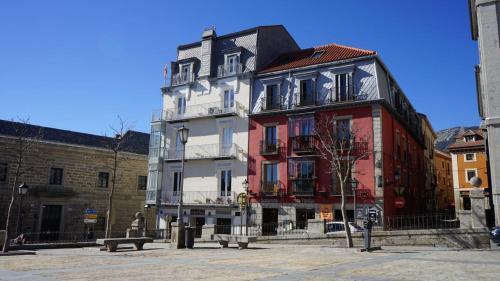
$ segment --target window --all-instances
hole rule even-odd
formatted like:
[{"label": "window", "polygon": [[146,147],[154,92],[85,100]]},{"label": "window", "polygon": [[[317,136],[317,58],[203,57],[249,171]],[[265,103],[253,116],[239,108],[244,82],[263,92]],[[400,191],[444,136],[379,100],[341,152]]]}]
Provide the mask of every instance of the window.
[{"label": "window", "polygon": [[185,114],[186,110],[186,98],[184,97],[179,97],[177,101],[177,113],[178,115],[182,115]]},{"label": "window", "polygon": [[107,188],[108,186],[109,177],[109,173],[107,172],[99,172],[98,175],[98,179],[97,186],[101,188]]},{"label": "window", "polygon": [[222,170],[220,173],[220,195],[223,196],[230,196],[231,194],[231,170]]},{"label": "window", "polygon": [[188,64],[181,66],[181,81],[184,82],[189,82],[190,78],[189,76],[190,70],[190,65]]},{"label": "window", "polygon": [[224,97],[223,105],[224,109],[234,108],[234,91],[233,89],[229,89],[224,91]]},{"label": "window", "polygon": [[465,159],[464,161],[469,162],[475,161],[476,159],[476,154],[474,153],[467,153],[464,155]]},{"label": "window", "polygon": [[471,178],[475,177],[477,173],[477,171],[475,170],[465,170],[466,174],[466,181],[469,182]]},{"label": "window", "polygon": [[138,176],[138,189],[141,190],[146,190],[147,186],[147,176]]},{"label": "window", "polygon": [[314,52],[311,56],[311,58],[316,59],[316,58],[320,58],[323,54],[325,51],[321,51],[323,50],[319,51],[314,51]]},{"label": "window", "polygon": [[395,159],[399,159],[401,154],[400,139],[400,135],[399,130],[396,130],[396,150]]},{"label": "window", "polygon": [[313,84],[312,79],[307,79],[305,80],[300,80],[300,105],[304,105],[311,104],[314,102],[313,93]]},{"label": "window", "polygon": [[236,55],[229,55],[228,57],[227,55],[226,64],[227,70],[229,74],[233,74],[237,72],[237,68],[238,56]]},{"label": "window", "polygon": [[267,163],[263,164],[263,180],[267,187],[268,186],[273,186],[271,187],[277,186],[278,182],[278,163],[274,162],[272,163]]},{"label": "window", "polygon": [[232,139],[233,131],[232,127],[224,127],[222,133],[222,139],[221,152],[221,156],[228,155],[231,153],[231,150],[233,142]]},{"label": "window", "polygon": [[279,102],[278,85],[266,85],[266,94],[265,105],[266,109],[274,109],[279,107]]},{"label": "window", "polygon": [[351,97],[349,85],[349,75],[346,73],[342,74],[337,74],[335,77],[335,82],[336,88],[335,86],[336,96],[336,100],[339,101],[346,101],[351,100]]},{"label": "window", "polygon": [[180,188],[182,180],[182,172],[174,172],[173,175],[173,182],[172,180],[173,187],[172,185],[173,195],[176,196],[177,196],[179,191],[180,191]]},{"label": "window", "polygon": [[57,185],[61,185],[62,183],[63,173],[63,169],[61,168],[51,168],[50,173],[49,180],[49,184]]},{"label": "window", "polygon": [[275,146],[277,142],[277,139],[276,126],[269,126],[265,127],[265,142],[266,146]]},{"label": "window", "polygon": [[339,119],[337,120],[336,121],[336,128],[337,140],[348,141],[349,141],[351,137],[350,126],[350,119]]},{"label": "window", "polygon": [[289,163],[289,175],[291,179],[313,179],[314,177],[314,164],[315,164],[313,160],[291,160]]},{"label": "window", "polygon": [[0,163],[0,182],[5,182],[7,181],[8,165],[7,163]]},{"label": "window", "polygon": [[475,136],[465,136],[464,139],[465,142],[470,142],[475,141]]}]

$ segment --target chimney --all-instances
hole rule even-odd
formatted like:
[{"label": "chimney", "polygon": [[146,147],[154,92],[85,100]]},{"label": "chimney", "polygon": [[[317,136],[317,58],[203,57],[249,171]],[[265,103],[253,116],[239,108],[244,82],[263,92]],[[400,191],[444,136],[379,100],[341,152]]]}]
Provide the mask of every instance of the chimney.
[{"label": "chimney", "polygon": [[210,27],[212,28],[205,29],[202,34],[201,55],[201,65],[199,75],[201,77],[206,77],[211,75],[211,69],[212,69],[211,65],[212,61],[212,51],[214,47],[214,41],[217,36],[215,31],[215,27]]}]

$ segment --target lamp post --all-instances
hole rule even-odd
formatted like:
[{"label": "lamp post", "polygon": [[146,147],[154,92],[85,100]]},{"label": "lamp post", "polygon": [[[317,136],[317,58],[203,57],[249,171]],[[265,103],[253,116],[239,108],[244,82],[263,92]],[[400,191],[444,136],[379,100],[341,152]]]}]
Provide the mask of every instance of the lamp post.
[{"label": "lamp post", "polygon": [[358,180],[357,182],[356,178],[352,178],[351,181],[351,186],[353,193],[353,199],[354,217],[354,221],[356,224],[357,219],[356,206],[356,188],[357,190]]},{"label": "lamp post", "polygon": [[19,236],[21,234],[22,226],[21,211],[22,213],[22,202],[24,197],[27,193],[29,188],[28,185],[23,182],[18,188],[18,192],[19,198],[18,208],[17,223],[16,222],[17,228],[17,236]]},{"label": "lamp post", "polygon": [[148,225],[148,211],[150,206],[149,204],[145,204],[144,206],[145,218],[145,225],[144,236],[147,237]]},{"label": "lamp post", "polygon": [[[249,208],[247,203],[245,206],[245,235],[248,235],[248,210]],[[246,200],[248,200],[248,203],[249,203],[248,192],[248,188],[249,184],[247,179],[246,179],[242,182],[242,186],[245,191],[246,195]]]},{"label": "lamp post", "polygon": [[184,224],[182,216],[183,198],[184,174],[185,150],[185,146],[188,140],[189,133],[189,129],[184,126],[178,129],[178,137],[183,144],[183,148],[181,162],[181,174],[182,174],[178,197],[179,197],[178,207],[177,226],[177,235],[176,248],[178,249],[184,247],[185,238],[184,228]]}]

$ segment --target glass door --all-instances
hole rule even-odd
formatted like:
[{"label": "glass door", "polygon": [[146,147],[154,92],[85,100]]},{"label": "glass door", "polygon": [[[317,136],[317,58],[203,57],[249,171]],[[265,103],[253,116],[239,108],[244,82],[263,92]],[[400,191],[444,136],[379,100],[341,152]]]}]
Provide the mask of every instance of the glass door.
[{"label": "glass door", "polygon": [[231,90],[225,90],[224,93],[224,97],[223,104],[224,112],[227,112],[231,110],[234,106],[234,90],[230,89]]},{"label": "glass door", "polygon": [[233,131],[231,127],[225,127],[227,128],[223,128],[222,142],[221,149],[221,156],[229,156],[231,153],[232,146],[233,142],[232,138],[233,134]]}]

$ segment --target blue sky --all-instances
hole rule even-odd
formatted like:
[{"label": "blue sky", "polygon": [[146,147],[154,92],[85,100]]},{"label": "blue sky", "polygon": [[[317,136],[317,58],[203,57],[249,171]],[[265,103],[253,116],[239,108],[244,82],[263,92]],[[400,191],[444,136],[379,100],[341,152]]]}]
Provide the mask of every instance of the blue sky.
[{"label": "blue sky", "polygon": [[109,125],[117,123],[117,115],[121,116],[136,130],[148,132],[151,111],[161,107],[161,87],[163,80],[163,65],[175,59],[177,45],[199,41],[203,28],[215,25],[219,35],[259,25],[283,24],[302,48],[325,44],[333,42],[377,51],[417,110],[427,114],[436,130],[454,126],[478,124],[473,67],[478,61],[477,43],[471,40],[467,4],[467,0],[315,1],[78,1],[19,1],[0,2],[0,120],[28,116],[33,124],[98,134],[109,133]]}]

